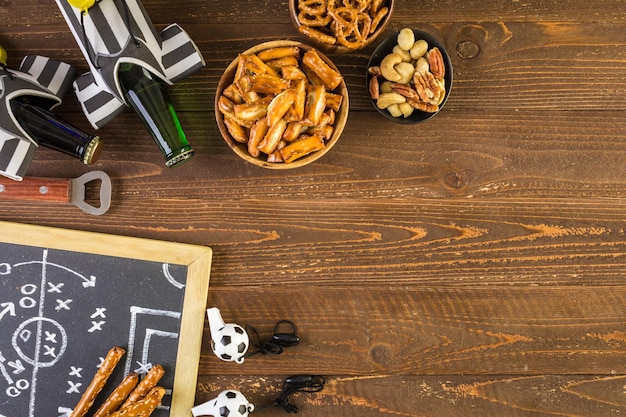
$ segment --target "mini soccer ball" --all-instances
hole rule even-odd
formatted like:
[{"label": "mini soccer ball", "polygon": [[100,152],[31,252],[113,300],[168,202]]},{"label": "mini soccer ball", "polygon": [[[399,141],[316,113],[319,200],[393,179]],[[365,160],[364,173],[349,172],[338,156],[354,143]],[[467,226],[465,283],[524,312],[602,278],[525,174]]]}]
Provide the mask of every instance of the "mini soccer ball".
[{"label": "mini soccer ball", "polygon": [[192,412],[193,416],[204,416],[209,415],[217,417],[247,417],[249,413],[254,410],[254,405],[248,402],[244,395],[235,390],[227,390],[222,392],[214,399],[192,408]]},{"label": "mini soccer ball", "polygon": [[225,361],[234,361],[238,363],[242,363],[246,352],[249,346],[249,337],[244,328],[236,324],[228,323],[217,331],[218,337],[211,340],[211,347],[215,354],[221,359]]},{"label": "mini soccer ball", "polygon": [[214,410],[218,411],[217,417],[247,417],[250,412],[254,409],[253,405],[249,403],[245,396],[238,391],[231,390],[221,392],[216,399],[214,405]]}]

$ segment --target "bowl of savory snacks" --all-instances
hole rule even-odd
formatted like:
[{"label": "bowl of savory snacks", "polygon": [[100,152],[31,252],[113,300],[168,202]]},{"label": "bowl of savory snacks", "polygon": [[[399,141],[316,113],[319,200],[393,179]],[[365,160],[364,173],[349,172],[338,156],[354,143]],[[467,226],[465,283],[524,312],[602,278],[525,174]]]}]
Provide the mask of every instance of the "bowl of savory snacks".
[{"label": "bowl of savory snacks", "polygon": [[229,64],[219,82],[215,99],[215,110],[217,125],[224,139],[237,155],[255,165],[272,169],[289,169],[303,166],[317,160],[331,149],[339,138],[347,121],[349,104],[347,88],[343,77],[331,60],[314,48],[296,41],[280,40],[260,44],[241,53]]},{"label": "bowl of savory snacks", "polygon": [[289,0],[289,6],[292,22],[298,31],[319,49],[328,52],[345,53],[364,48],[372,42],[384,31],[388,24],[393,11],[394,0]]},{"label": "bowl of savory snacks", "polygon": [[451,91],[453,79],[453,72],[450,58],[442,43],[429,33],[405,28],[384,39],[373,53],[367,66],[366,81],[371,101],[378,112],[388,119],[400,124],[413,124],[422,122],[431,118],[439,112],[444,105]]}]

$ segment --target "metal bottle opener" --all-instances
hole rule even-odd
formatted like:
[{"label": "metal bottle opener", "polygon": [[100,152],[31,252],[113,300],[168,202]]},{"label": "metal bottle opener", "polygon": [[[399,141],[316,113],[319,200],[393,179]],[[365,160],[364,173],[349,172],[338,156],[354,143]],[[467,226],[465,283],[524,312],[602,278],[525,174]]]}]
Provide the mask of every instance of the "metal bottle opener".
[{"label": "metal bottle opener", "polygon": [[[15,181],[3,178],[0,178],[0,198],[27,201],[44,201],[64,203],[69,203],[75,205],[88,214],[97,215],[101,215],[107,212],[110,206],[111,200],[111,183],[110,178],[104,171],[92,171],[73,179],[27,177],[20,181]],[[85,194],[86,184],[94,180],[100,180],[100,207],[93,206],[85,201]]]}]

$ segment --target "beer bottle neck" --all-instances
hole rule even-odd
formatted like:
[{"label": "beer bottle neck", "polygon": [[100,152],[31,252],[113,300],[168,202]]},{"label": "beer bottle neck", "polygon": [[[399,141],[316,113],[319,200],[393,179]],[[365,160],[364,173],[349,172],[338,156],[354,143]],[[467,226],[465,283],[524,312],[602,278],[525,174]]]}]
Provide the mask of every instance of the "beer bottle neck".
[{"label": "beer bottle neck", "polygon": [[10,104],[12,113],[24,131],[35,141],[40,145],[56,150],[79,159],[85,164],[91,164],[96,162],[101,152],[102,143],[99,137],[88,134],[47,110],[32,104],[33,100],[26,96],[11,99]]}]

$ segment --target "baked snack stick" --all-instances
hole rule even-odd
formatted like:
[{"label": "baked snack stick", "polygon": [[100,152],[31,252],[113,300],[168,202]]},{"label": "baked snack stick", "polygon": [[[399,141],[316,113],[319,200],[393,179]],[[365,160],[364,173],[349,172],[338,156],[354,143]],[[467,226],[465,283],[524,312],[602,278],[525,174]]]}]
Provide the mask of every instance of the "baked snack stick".
[{"label": "baked snack stick", "polygon": [[166,392],[165,388],[158,386],[151,389],[146,396],[145,396],[140,400],[132,403],[127,406],[122,408],[119,410],[108,415],[107,417],[148,417],[160,404]]},{"label": "baked snack stick", "polygon": [[133,372],[128,374],[109,396],[93,416],[94,417],[106,417],[111,413],[119,409],[125,400],[135,388],[139,381],[139,375]]},{"label": "baked snack stick", "polygon": [[70,415],[70,417],[83,417],[89,410],[93,404],[97,396],[103,388],[115,368],[117,364],[125,353],[124,349],[120,347],[113,347],[107,354],[102,364],[96,373],[93,379],[87,388],[76,406]]},{"label": "baked snack stick", "polygon": [[152,367],[137,386],[130,394],[126,400],[122,405],[121,408],[125,408],[132,403],[136,402],[142,398],[147,395],[150,390],[155,387],[164,374],[164,369],[161,365],[157,364]]}]

